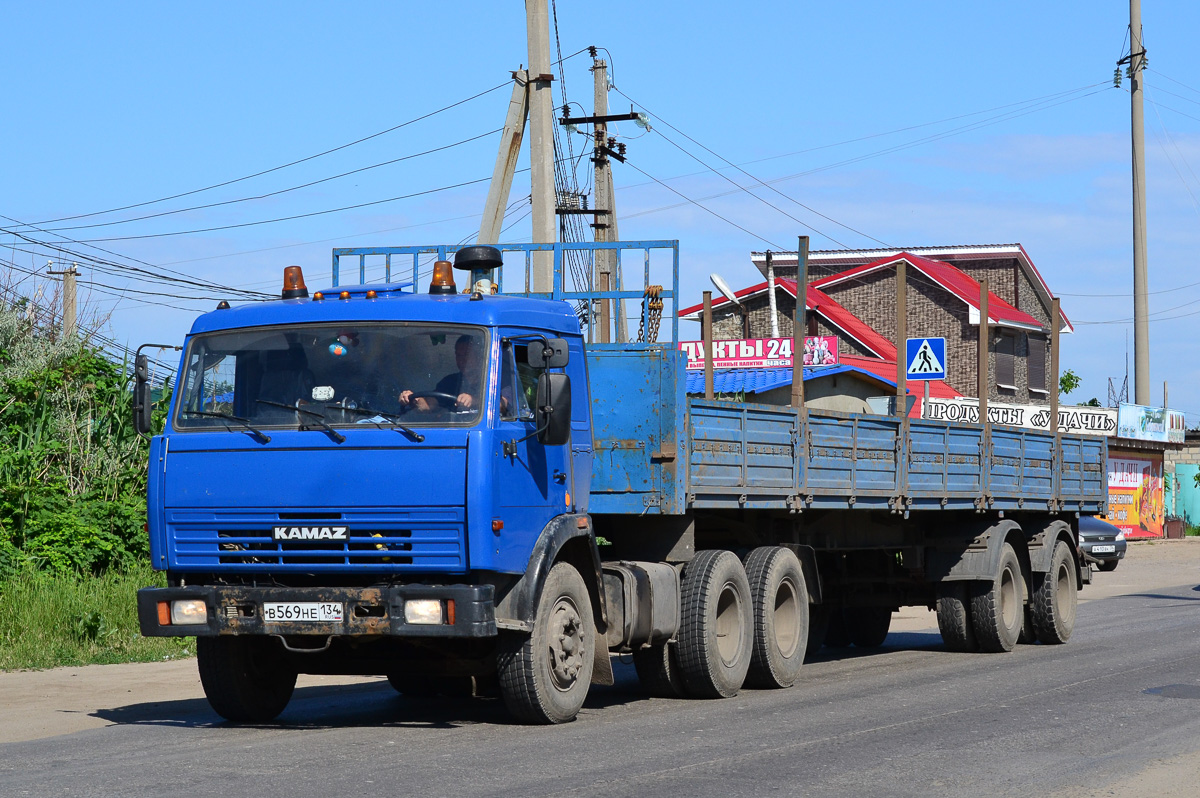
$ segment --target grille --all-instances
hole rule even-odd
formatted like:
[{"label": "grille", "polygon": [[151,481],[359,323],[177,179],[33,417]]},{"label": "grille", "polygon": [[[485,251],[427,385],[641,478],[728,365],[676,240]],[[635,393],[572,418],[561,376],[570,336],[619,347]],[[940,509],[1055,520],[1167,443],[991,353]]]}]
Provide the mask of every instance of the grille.
[{"label": "grille", "polygon": [[[402,511],[383,513],[290,512],[282,513],[204,513],[169,510],[167,519],[172,565],[181,568],[212,568],[237,571],[262,570],[327,570],[351,567],[381,571],[414,570],[466,571],[464,510],[453,508],[444,510]],[[327,527],[335,525],[348,527],[347,540],[273,540],[273,527]]]}]

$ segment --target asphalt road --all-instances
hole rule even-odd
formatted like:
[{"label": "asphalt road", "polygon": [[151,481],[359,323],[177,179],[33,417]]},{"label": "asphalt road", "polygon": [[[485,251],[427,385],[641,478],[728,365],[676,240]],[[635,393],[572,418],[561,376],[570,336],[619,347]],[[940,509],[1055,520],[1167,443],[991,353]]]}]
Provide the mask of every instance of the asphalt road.
[{"label": "asphalt road", "polygon": [[361,795],[713,796],[786,795],[831,796],[1085,795],[1194,796],[1200,771],[1200,570],[1146,565],[1144,579],[1128,560],[1114,574],[1098,574],[1092,599],[1080,605],[1076,634],[1066,646],[1020,646],[1009,655],[955,654],[945,652],[935,628],[892,633],[881,651],[809,662],[799,685],[784,691],[746,691],[726,701],[651,700],[640,697],[631,665],[618,666],[616,686],[595,689],[578,721],[559,728],[512,726],[496,700],[414,700],[398,696],[382,681],[301,687],[277,725],[252,728],[223,725],[200,697],[164,700],[131,692],[127,701],[89,711],[104,727],[0,745],[0,796],[235,795],[299,798]]}]

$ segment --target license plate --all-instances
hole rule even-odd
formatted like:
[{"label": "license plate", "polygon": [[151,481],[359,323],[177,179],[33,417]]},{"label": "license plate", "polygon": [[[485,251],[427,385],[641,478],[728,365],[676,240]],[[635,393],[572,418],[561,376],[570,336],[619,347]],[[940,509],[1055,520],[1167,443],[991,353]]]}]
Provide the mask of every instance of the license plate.
[{"label": "license plate", "polygon": [[1092,553],[1096,554],[1105,553],[1115,553],[1116,549],[1115,545],[1094,545],[1092,548]]},{"label": "license plate", "polygon": [[344,607],[342,603],[328,602],[264,602],[263,607],[263,620],[269,622],[343,622]]}]

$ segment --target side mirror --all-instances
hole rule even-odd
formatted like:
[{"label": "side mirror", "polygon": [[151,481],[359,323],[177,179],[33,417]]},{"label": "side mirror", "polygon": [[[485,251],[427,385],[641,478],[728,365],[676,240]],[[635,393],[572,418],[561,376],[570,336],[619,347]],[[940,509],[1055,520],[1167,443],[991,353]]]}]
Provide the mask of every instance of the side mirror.
[{"label": "side mirror", "polygon": [[568,346],[566,340],[559,338],[552,338],[544,341],[544,346],[539,346],[539,341],[533,341],[528,344],[526,359],[529,365],[535,368],[562,368],[568,364]]},{"label": "side mirror", "polygon": [[152,406],[150,390],[150,375],[147,355],[137,354],[135,358],[134,373],[135,381],[133,393],[133,405],[134,425],[138,434],[144,437],[148,436],[151,430],[152,418]]},{"label": "side mirror", "polygon": [[556,446],[569,443],[571,431],[571,398],[569,377],[564,374],[544,372],[538,377],[536,396],[536,422],[538,439],[543,445]]}]

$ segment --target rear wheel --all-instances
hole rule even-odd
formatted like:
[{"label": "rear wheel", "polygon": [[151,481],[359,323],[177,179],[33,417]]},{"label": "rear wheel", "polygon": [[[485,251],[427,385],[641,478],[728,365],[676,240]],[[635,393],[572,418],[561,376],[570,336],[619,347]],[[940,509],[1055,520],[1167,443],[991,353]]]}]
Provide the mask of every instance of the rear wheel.
[{"label": "rear wheel", "polygon": [[560,723],[572,720],[581,708],[589,690],[592,673],[596,635],[590,598],[582,578],[574,567],[563,561],[552,567],[546,578],[538,605],[533,632],[528,635],[508,633],[501,636],[497,665],[502,697],[511,714],[519,720],[528,723]]},{"label": "rear wheel", "polygon": [[967,583],[959,581],[939,583],[937,594],[937,614],[938,624],[945,646],[949,651],[960,652],[972,652],[978,650],[978,645],[975,637],[971,619]]},{"label": "rear wheel", "polygon": [[287,707],[294,689],[297,677],[296,672],[286,667],[279,640],[268,637],[221,636],[197,638],[197,655],[199,674],[206,697],[211,706],[221,717],[234,722],[262,723],[272,721]]},{"label": "rear wheel", "polygon": [[678,657],[687,691],[691,696],[715,698],[735,696],[745,680],[751,658],[753,635],[750,587],[741,561],[730,551],[708,550],[697,553],[684,569],[681,590],[681,624],[678,636]]},{"label": "rear wheel", "polygon": [[1037,586],[1031,598],[1033,622],[1037,637],[1042,643],[1059,644],[1067,642],[1072,633],[1075,621],[1077,605],[1077,584],[1070,546],[1061,540],[1056,543],[1052,556],[1050,572],[1037,575]]},{"label": "rear wheel", "polygon": [[687,695],[674,644],[658,643],[638,650],[633,653],[634,666],[643,690],[650,696],[664,698],[681,698]]},{"label": "rear wheel", "polygon": [[745,566],[749,583],[754,622],[752,656],[746,682],[748,686],[764,688],[789,687],[797,680],[803,663],[809,628],[809,609],[807,589],[799,561],[793,551],[782,547],[762,547],[753,550],[746,559]]},{"label": "rear wheel", "polygon": [[398,693],[413,698],[421,698],[438,696],[457,697],[469,697],[477,694],[475,676],[454,676],[446,677],[390,673],[387,677],[389,683]]},{"label": "rear wheel", "polygon": [[853,642],[847,621],[845,608],[838,606],[830,607],[828,621],[824,638],[824,645],[831,648],[846,648],[851,646]]},{"label": "rear wheel", "polygon": [[1002,545],[999,563],[993,580],[975,583],[972,596],[971,613],[974,631],[981,650],[995,653],[1011,651],[1016,645],[1024,620],[1022,580],[1020,564],[1013,547],[1007,542]]},{"label": "rear wheel", "polygon": [[864,606],[846,608],[844,612],[847,629],[851,640],[856,647],[865,648],[877,648],[883,645],[889,631],[892,613],[889,607]]}]

